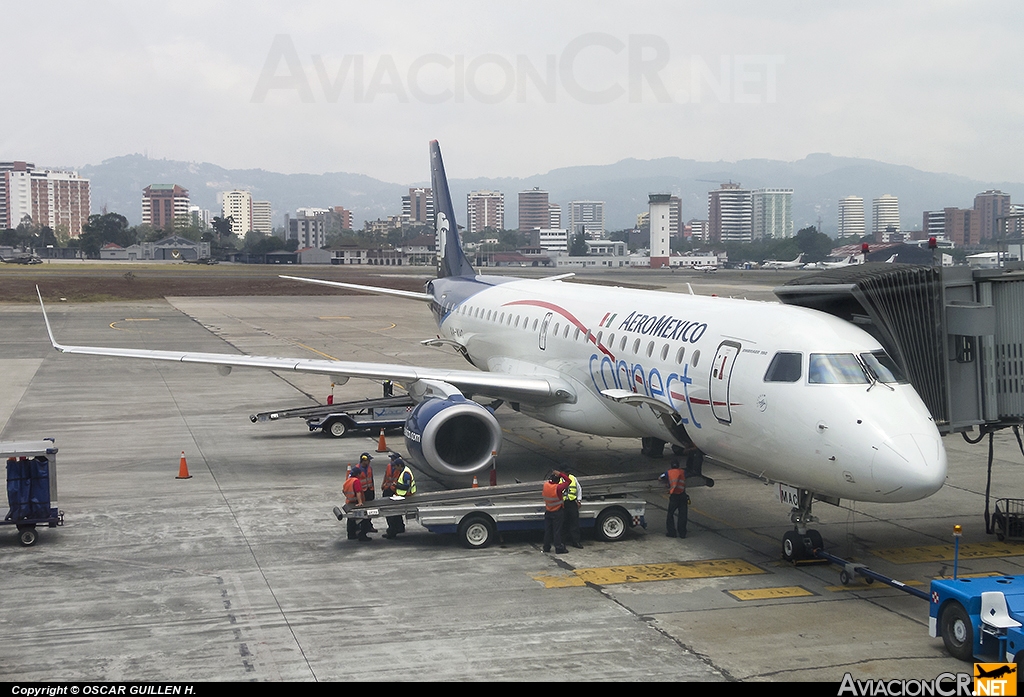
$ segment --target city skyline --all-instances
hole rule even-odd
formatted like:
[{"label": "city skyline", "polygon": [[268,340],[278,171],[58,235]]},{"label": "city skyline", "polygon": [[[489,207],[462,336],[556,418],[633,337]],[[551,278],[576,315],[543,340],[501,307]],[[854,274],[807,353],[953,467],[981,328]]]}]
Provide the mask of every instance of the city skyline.
[{"label": "city skyline", "polygon": [[[996,182],[1016,180],[1024,146],[1015,135],[1022,111],[1015,30],[1024,8],[1010,2],[825,5],[785,2],[769,6],[749,1],[726,4],[654,2],[637,7],[604,5],[599,13],[583,2],[483,7],[456,2],[442,7],[383,4],[343,8],[327,2],[269,3],[241,15],[233,4],[89,5],[58,1],[44,5],[11,4],[0,33],[9,56],[33,56],[5,75],[5,91],[18,103],[34,105],[31,120],[14,108],[0,115],[0,161],[29,156],[44,166],[76,169],[130,152],[177,160],[218,162],[232,169],[262,168],[287,173],[359,172],[384,181],[412,183],[423,180],[421,159],[409,155],[436,137],[463,177],[525,176],[564,167],[670,156],[697,160],[734,162],[745,158],[795,161],[814,152],[866,158]],[[500,34],[476,32],[472,27],[499,23]]]}]

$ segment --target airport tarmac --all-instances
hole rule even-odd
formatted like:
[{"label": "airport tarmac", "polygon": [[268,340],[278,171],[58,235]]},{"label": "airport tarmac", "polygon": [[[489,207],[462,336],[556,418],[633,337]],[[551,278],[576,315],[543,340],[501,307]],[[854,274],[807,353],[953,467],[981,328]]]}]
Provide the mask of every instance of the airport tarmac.
[{"label": "airport tarmac", "polygon": [[[0,304],[0,441],[56,437],[63,528],[43,529],[34,548],[19,547],[13,528],[0,528],[0,681],[98,680],[559,680],[778,680],[839,682],[847,671],[857,679],[923,678],[971,670],[928,636],[926,602],[879,584],[840,587],[835,566],[793,566],[780,561],[780,539],[791,524],[772,487],[709,463],[704,468],[717,485],[691,491],[689,536],[683,541],[663,536],[667,496],[650,494],[646,528],[615,544],[585,539],[585,549],[558,556],[541,553],[539,535],[517,534],[486,550],[463,550],[452,537],[430,534],[414,522],[398,541],[350,542],[330,509],[341,503],[345,464],[376,448],[376,434],[333,439],[311,435],[300,420],[251,425],[251,412],[322,403],[330,389],[328,378],[236,369],[226,378],[210,367],[58,354],[48,344],[39,309],[33,305]],[[379,296],[315,297],[171,298],[165,301],[54,305],[48,308],[58,340],[69,343],[336,358],[466,367],[461,356],[418,344],[437,332],[423,305]],[[986,447],[948,436],[949,480],[940,493],[923,501],[895,506],[815,504],[818,526],[830,551],[922,588],[936,575],[951,574],[952,525],[964,525],[959,574],[1022,573],[1024,546],[998,543],[983,530]],[[639,441],[590,436],[549,427],[503,407],[497,413],[506,437],[499,461],[500,483],[537,480],[557,465],[588,475],[666,465],[639,455]],[[993,496],[1022,496],[1021,454],[1011,433],[996,435]],[[688,280],[697,292],[770,298],[770,282],[679,275],[657,282],[683,292]],[[378,395],[376,384],[355,380],[334,389],[337,399]],[[192,479],[177,480],[180,451],[185,451]],[[442,487],[425,473],[417,474],[421,491]],[[405,450],[397,433],[387,444]],[[378,481],[386,463],[375,460]]]}]

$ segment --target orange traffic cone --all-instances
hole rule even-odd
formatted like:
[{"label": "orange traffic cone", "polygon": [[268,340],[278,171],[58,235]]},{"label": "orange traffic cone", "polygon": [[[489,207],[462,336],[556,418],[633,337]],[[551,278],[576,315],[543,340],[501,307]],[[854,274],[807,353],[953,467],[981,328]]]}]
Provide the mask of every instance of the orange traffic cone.
[{"label": "orange traffic cone", "polygon": [[381,453],[388,452],[388,450],[385,439],[385,435],[384,428],[381,428],[379,436],[378,445],[376,452]]},{"label": "orange traffic cone", "polygon": [[478,480],[476,475],[474,475],[472,483],[472,488],[479,488]]},{"label": "orange traffic cone", "polygon": [[176,479],[186,479],[191,478],[188,469],[184,451],[182,451],[180,459],[179,468],[179,473]]}]

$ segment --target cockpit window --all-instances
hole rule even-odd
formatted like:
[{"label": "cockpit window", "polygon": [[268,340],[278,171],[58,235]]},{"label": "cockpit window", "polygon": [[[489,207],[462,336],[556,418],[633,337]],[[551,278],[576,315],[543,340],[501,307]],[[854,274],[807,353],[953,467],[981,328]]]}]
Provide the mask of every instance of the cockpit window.
[{"label": "cockpit window", "polygon": [[811,354],[809,360],[808,383],[813,384],[868,384],[870,380],[863,367],[854,354]]},{"label": "cockpit window", "polygon": [[802,374],[802,354],[791,352],[779,352],[773,358],[764,377],[764,382],[798,382]]},{"label": "cockpit window", "polygon": [[869,353],[861,353],[860,357],[866,367],[871,371],[878,381],[885,383],[908,383],[907,379],[895,362],[885,351],[880,350]]}]

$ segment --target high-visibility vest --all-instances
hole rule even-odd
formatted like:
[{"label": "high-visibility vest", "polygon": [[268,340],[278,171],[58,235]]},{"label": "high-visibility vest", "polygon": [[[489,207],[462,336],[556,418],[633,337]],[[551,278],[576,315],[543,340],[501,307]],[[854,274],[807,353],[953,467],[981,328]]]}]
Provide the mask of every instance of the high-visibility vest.
[{"label": "high-visibility vest", "polygon": [[367,462],[366,464],[360,464],[361,473],[359,478],[364,492],[373,491],[374,489],[374,483],[371,465]]},{"label": "high-visibility vest", "polygon": [[667,471],[667,477],[670,494],[681,494],[685,492],[685,473],[684,469],[674,468]]},{"label": "high-visibility vest", "polygon": [[564,501],[576,501],[579,497],[579,486],[577,478],[573,475],[568,475],[569,485],[566,489],[564,495]]},{"label": "high-visibility vest", "polygon": [[[396,495],[403,496],[409,496],[416,493],[416,486],[414,476],[412,471],[407,465],[403,470],[396,483]],[[406,473],[409,473],[409,482],[408,487],[404,482]]]},{"label": "high-visibility vest", "polygon": [[384,477],[382,481],[382,491],[387,492],[394,492],[396,488],[396,485],[399,473],[397,468],[394,463],[390,463],[386,466]]},{"label": "high-visibility vest", "polygon": [[562,509],[563,505],[563,500],[557,491],[559,484],[546,481],[543,486],[543,494],[546,510],[552,512]]},{"label": "high-visibility vest", "polygon": [[351,476],[345,480],[343,487],[343,491],[346,499],[346,503],[354,505],[358,503],[358,498],[355,486],[359,479]]}]

